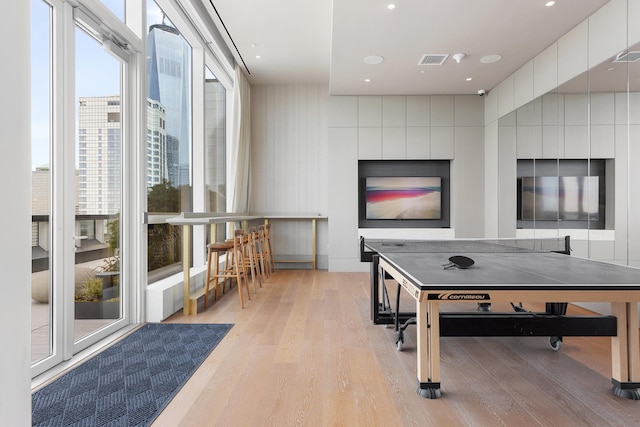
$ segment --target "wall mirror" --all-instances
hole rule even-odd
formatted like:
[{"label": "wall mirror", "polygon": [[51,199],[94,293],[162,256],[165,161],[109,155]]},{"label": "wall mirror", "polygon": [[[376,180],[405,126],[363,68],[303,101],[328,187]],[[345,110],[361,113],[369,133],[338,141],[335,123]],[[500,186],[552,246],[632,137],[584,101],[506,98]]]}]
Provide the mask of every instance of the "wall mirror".
[{"label": "wall mirror", "polygon": [[[545,237],[568,234],[572,236],[572,248],[576,255],[640,267],[640,192],[636,189],[640,178],[640,42],[618,52],[612,52],[610,57],[550,91],[500,118],[498,122],[498,147],[500,159],[500,214],[512,215],[513,221],[500,221],[499,234],[504,237],[515,236]],[[582,53],[588,58],[595,57],[595,46]]]}]

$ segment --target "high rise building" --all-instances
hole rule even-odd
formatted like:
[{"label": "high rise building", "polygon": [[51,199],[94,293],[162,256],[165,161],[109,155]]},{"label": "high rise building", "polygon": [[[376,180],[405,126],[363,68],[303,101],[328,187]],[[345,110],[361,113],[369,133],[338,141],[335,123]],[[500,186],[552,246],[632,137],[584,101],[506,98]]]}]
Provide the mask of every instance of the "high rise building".
[{"label": "high rise building", "polygon": [[175,28],[162,24],[151,25],[147,37],[148,53],[148,98],[163,105],[166,113],[167,165],[168,179],[172,186],[190,185],[190,169],[191,107],[190,94],[191,78],[190,74],[191,54],[191,49],[189,45]]},{"label": "high rise building", "polygon": [[147,101],[147,187],[153,187],[169,177],[168,172],[168,162],[166,126],[166,116],[164,106],[158,102],[148,98]]},{"label": "high rise building", "polygon": [[79,181],[79,208],[78,213],[82,215],[110,215],[120,213],[121,200],[121,138],[120,95],[96,97],[80,97],[78,111],[78,159]]}]

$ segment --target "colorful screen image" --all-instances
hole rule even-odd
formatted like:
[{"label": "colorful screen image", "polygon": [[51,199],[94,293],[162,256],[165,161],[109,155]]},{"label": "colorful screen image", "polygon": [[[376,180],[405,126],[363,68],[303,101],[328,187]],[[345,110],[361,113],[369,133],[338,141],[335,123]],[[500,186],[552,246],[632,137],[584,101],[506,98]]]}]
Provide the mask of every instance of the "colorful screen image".
[{"label": "colorful screen image", "polygon": [[572,176],[548,177],[522,177],[522,220],[599,220],[599,176]]},{"label": "colorful screen image", "polygon": [[365,194],[366,212],[366,219],[372,220],[397,219],[411,219],[416,220],[441,219],[441,177],[367,177]]}]

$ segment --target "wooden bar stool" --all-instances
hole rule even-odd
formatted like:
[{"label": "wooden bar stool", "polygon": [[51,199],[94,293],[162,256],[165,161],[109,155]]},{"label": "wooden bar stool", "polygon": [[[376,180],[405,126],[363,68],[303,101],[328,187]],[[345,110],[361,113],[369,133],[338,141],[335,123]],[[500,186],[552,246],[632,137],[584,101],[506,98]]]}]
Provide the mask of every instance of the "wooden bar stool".
[{"label": "wooden bar stool", "polygon": [[[209,287],[211,282],[214,282],[214,300],[217,300],[218,296],[218,285],[220,284],[219,280],[221,276],[220,273],[220,257],[223,253],[225,257],[223,270],[226,270],[229,264],[230,252],[233,248],[233,241],[226,241],[224,242],[217,242],[207,245],[207,271],[205,284],[204,303],[204,308],[206,309],[208,305]],[[225,292],[227,278],[224,276],[222,283],[222,292]],[[212,265],[213,267],[213,274],[212,271]]]},{"label": "wooden bar stool", "polygon": [[258,255],[261,262],[264,267],[265,276],[270,277],[273,272],[272,264],[271,259],[268,242],[266,238],[267,233],[265,225],[260,225],[258,228]]},{"label": "wooden bar stool", "polygon": [[250,233],[246,234],[243,234],[243,241],[244,245],[243,254],[243,262],[247,277],[248,282],[248,275],[251,274],[251,281],[253,288],[254,293],[258,292],[257,291],[256,282],[256,276],[260,283],[260,287],[262,287],[262,282],[257,269],[256,255],[254,249],[254,244],[252,235]]},{"label": "wooden bar stool", "polygon": [[251,271],[254,293],[256,290],[255,281],[256,277],[261,288],[264,276],[263,271],[264,271],[261,265],[257,247],[258,243],[257,228],[254,226],[249,228],[246,241],[246,249],[248,264],[247,266]]},{"label": "wooden bar stool", "polygon": [[[249,291],[245,257],[245,238],[243,230],[235,230],[233,240],[221,243],[219,245],[231,245],[227,252],[224,269],[219,270],[217,261],[214,266],[214,273],[211,275],[211,261],[212,255],[208,258],[207,273],[207,281],[205,285],[205,296],[208,292],[208,287],[210,282],[215,282],[216,290],[219,279],[223,279],[223,292],[224,290],[224,285],[227,279],[236,279],[240,300],[241,308],[244,308],[244,301],[242,287],[246,289],[248,298],[250,301],[250,293]],[[218,246],[215,243],[209,246],[214,246],[210,251],[211,255],[214,249],[222,250],[222,246]],[[206,296],[205,298],[205,308],[206,306]]]},{"label": "wooden bar stool", "polygon": [[275,271],[275,263],[274,259],[272,255],[273,254],[270,236],[271,232],[271,225],[269,222],[265,227],[265,243],[267,250],[267,256],[271,267],[271,271]]}]

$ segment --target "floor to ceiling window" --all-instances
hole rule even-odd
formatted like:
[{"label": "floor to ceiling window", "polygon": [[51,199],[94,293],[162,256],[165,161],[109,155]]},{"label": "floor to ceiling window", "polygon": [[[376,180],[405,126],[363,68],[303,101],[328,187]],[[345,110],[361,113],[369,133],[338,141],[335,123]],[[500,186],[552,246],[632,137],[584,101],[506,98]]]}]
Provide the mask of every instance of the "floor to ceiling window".
[{"label": "floor to ceiling window", "polygon": [[131,120],[124,116],[124,106],[130,98],[125,94],[131,57],[125,45],[102,24],[94,20],[92,11],[82,7],[72,7],[62,0],[32,0],[32,213],[32,251],[31,358],[34,377],[127,325],[130,317],[126,303],[130,298],[130,284],[122,274],[122,264],[131,264],[129,260],[121,261],[122,234],[123,190],[127,184],[123,178],[123,159],[126,151],[135,149],[123,132],[124,124]]},{"label": "floor to ceiling window", "polygon": [[[76,340],[90,334],[122,317],[122,282],[120,272],[120,224],[122,177],[122,62],[109,52],[83,29],[77,28],[75,32],[76,48],[76,155],[77,185],[76,226],[74,309],[75,314],[74,333]],[[100,85],[95,84],[96,79],[100,81]]]},{"label": "floor to ceiling window", "polygon": [[52,331],[52,312],[50,303],[51,285],[50,265],[51,253],[50,237],[51,201],[50,147],[51,143],[51,77],[52,9],[49,4],[41,0],[32,0],[32,53],[31,57],[32,65],[31,97],[32,115],[31,133],[32,172],[32,274],[31,285],[32,293],[31,359],[32,363],[43,359],[51,355],[53,350]]},{"label": "floor to ceiling window", "polygon": [[[204,161],[205,185],[205,208],[210,212],[226,212],[226,169],[225,165],[226,147],[226,89],[209,68],[205,66],[205,97],[204,101],[205,139],[204,149],[205,153]],[[211,237],[209,241],[224,240],[225,236],[224,227],[218,227],[217,236]]]},{"label": "floor to ceiling window", "polygon": [[107,8],[113,12],[118,18],[124,22],[125,12],[125,0],[101,0]]},{"label": "floor to ceiling window", "polygon": [[[222,66],[212,57],[232,57],[213,53],[211,43],[201,39],[207,28],[196,29],[175,0],[157,0],[164,10],[151,0],[30,0],[32,4],[32,80],[31,171],[32,219],[31,254],[32,273],[31,350],[32,374],[34,378],[128,325],[143,320],[145,286],[159,278],[182,272],[181,231],[165,224],[165,216],[193,210],[195,198],[199,210],[225,212],[226,203],[226,93],[232,85],[232,67],[227,63]],[[193,113],[193,80],[204,90],[196,120]],[[149,221],[145,243],[145,230],[138,222],[143,213],[145,196],[150,219],[158,212],[161,218]],[[194,157],[193,128],[198,130],[198,143]],[[138,82],[146,80],[147,88],[138,88]],[[206,239],[200,232],[197,245]],[[145,38],[148,52],[141,51]],[[193,194],[195,180],[199,194]],[[194,50],[198,66],[194,67]]]},{"label": "floor to ceiling window", "polygon": [[[192,125],[191,100],[192,48],[160,7],[153,0],[147,2],[147,110],[147,209],[149,213],[169,213],[190,212],[192,208],[192,168],[191,145]],[[148,231],[148,269],[150,282],[180,271],[182,258],[181,229],[167,224],[150,224]]]}]

